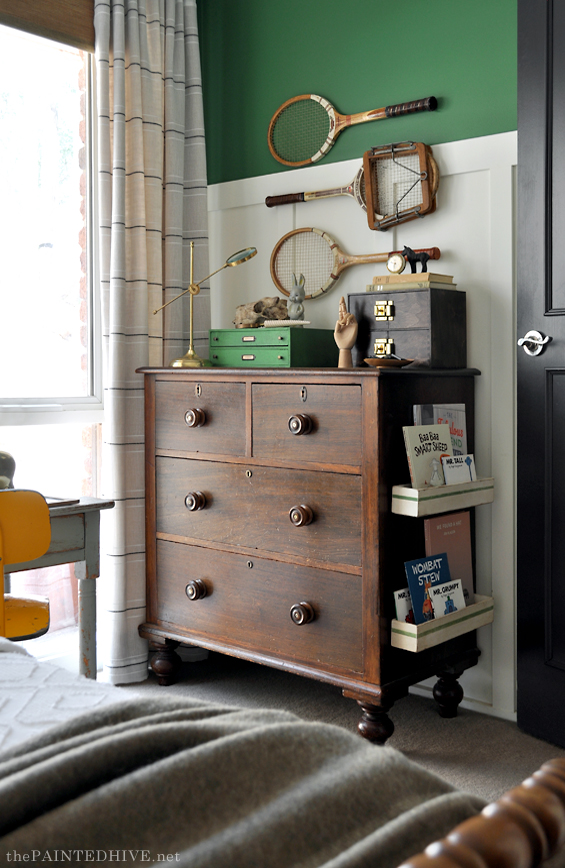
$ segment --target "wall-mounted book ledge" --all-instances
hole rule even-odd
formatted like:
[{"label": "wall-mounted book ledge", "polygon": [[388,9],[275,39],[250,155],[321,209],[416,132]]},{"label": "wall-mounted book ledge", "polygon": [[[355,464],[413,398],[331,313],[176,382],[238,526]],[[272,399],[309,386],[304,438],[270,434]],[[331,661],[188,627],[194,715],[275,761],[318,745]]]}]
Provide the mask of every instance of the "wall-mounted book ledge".
[{"label": "wall-mounted book ledge", "polygon": [[394,485],[392,489],[392,500],[391,509],[393,513],[415,517],[422,517],[462,509],[492,502],[494,498],[494,478],[484,478],[470,482],[415,489],[408,484]]},{"label": "wall-mounted book ledge", "polygon": [[452,613],[419,625],[407,623],[393,619],[391,623],[391,646],[413,652],[418,652],[442,643],[455,637],[471,631],[492,622],[494,611],[494,598],[475,594],[475,603]]}]

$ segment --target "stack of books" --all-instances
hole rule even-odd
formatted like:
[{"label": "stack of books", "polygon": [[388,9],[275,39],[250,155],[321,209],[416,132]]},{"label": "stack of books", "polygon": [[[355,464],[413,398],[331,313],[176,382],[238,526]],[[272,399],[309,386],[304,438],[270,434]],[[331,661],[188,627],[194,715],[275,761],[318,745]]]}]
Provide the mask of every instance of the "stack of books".
[{"label": "stack of books", "polygon": [[453,282],[453,276],[428,272],[420,273],[395,274],[389,273],[385,275],[378,275],[374,277],[372,283],[366,286],[366,291],[371,292],[388,290],[417,289],[456,289],[457,284]]}]

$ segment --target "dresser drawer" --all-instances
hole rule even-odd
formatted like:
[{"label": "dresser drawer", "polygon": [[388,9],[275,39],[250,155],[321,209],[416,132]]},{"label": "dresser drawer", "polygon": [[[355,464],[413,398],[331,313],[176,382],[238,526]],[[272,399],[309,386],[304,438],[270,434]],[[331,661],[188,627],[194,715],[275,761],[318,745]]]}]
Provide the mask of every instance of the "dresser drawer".
[{"label": "dresser drawer", "polygon": [[[245,384],[236,382],[204,382],[160,382],[156,384],[155,407],[155,430],[156,448],[194,452],[215,453],[230,455],[245,455]],[[202,410],[203,416],[194,415],[193,410]]]},{"label": "dresser drawer", "polygon": [[291,352],[288,346],[281,345],[274,347],[259,346],[241,347],[211,347],[209,359],[214,366],[230,367],[259,368],[264,367],[290,367],[291,361]]},{"label": "dresser drawer", "polygon": [[[296,556],[338,564],[357,566],[361,564],[361,476],[303,470],[296,470],[188,459],[156,457],[156,525],[158,533]],[[308,507],[312,512],[312,521],[298,526],[292,523],[289,513],[293,507]],[[199,492],[205,497],[203,508],[190,509],[194,504],[192,495]]]},{"label": "dresser drawer", "polygon": [[258,458],[288,460],[300,465],[309,461],[314,462],[359,465],[361,461],[361,387],[357,385],[345,386],[338,385],[256,383],[252,387],[253,423],[253,455]]},{"label": "dresser drawer", "polygon": [[[157,557],[156,610],[148,612],[151,622],[173,627],[221,642],[225,642],[281,658],[357,671],[362,670],[362,602],[360,577],[335,572],[295,566],[274,561],[163,541],[157,541]],[[290,609],[304,602],[311,604],[314,615],[312,622],[298,625],[291,620]],[[207,593],[203,598],[189,599],[186,590],[188,584],[200,580]]]},{"label": "dresser drawer", "polygon": [[270,328],[263,327],[259,328],[225,329],[209,330],[209,345],[211,354],[215,347],[225,347],[240,348],[244,350],[267,346],[273,348],[279,346],[290,346],[290,328]]}]

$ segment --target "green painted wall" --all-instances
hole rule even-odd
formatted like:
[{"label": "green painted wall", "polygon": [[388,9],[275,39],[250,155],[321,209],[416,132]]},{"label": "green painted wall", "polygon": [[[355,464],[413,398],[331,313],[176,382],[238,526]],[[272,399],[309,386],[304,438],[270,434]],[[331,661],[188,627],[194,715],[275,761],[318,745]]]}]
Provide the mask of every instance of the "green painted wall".
[{"label": "green painted wall", "polygon": [[435,95],[440,103],[437,111],[364,124],[343,131],[325,161],[337,161],[359,157],[372,146],[407,139],[433,144],[492,134],[516,129],[517,0],[198,0],[199,24],[207,146],[208,180],[210,184],[288,170],[272,157],[266,144],[269,120],[280,104],[294,95],[313,92],[326,97],[341,113],[351,113]]}]

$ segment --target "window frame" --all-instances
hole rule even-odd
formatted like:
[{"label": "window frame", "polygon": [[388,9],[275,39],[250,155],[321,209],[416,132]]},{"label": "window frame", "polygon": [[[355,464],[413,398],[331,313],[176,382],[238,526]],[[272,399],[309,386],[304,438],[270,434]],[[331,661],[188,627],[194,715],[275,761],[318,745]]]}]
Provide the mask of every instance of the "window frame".
[{"label": "window frame", "polygon": [[[87,53],[86,73],[86,118],[87,158],[89,162],[86,218],[87,258],[88,325],[89,331],[88,380],[89,395],[84,396],[33,398],[4,398],[0,395],[0,427],[5,426],[82,423],[87,424],[102,424],[104,405],[103,400],[101,295],[99,273],[98,198],[97,122],[96,103],[96,71],[93,51],[74,45]],[[67,46],[68,42],[43,35],[49,41]],[[32,31],[21,29],[22,33]]]}]

